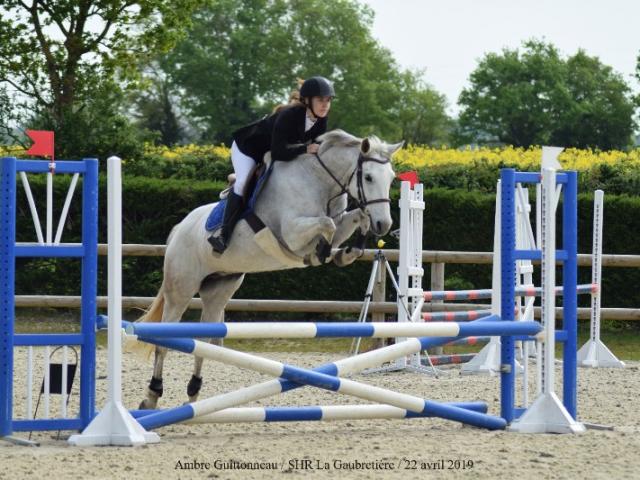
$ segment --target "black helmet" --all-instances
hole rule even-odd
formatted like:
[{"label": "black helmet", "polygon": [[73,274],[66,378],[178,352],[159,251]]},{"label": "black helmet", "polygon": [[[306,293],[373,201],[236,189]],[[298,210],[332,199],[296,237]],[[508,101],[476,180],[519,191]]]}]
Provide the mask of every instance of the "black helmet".
[{"label": "black helmet", "polygon": [[303,97],[326,96],[335,97],[335,92],[332,83],[327,79],[321,76],[313,76],[304,81],[300,89],[300,96]]}]

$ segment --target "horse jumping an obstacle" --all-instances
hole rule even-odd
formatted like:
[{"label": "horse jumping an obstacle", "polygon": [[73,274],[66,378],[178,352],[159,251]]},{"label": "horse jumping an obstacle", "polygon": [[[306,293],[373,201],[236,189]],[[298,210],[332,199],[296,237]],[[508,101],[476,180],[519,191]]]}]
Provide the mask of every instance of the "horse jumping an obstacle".
[{"label": "horse jumping an obstacle", "polygon": [[[228,249],[221,255],[212,255],[205,224],[214,204],[201,206],[189,213],[170,233],[165,254],[163,283],[149,310],[139,321],[146,322],[179,322],[194,294],[199,294],[203,304],[201,322],[224,322],[224,307],[240,286],[246,273],[260,272],[319,265],[331,260],[340,267],[352,263],[362,254],[362,250],[350,247],[342,248],[325,259],[317,252],[339,247],[358,229],[382,237],[392,226],[389,195],[390,187],[395,175],[391,165],[391,156],[402,147],[402,142],[390,145],[374,137],[360,139],[338,129],[320,136],[321,145],[317,154],[304,154],[290,162],[276,162],[268,182],[263,187],[253,209],[275,238],[271,250],[274,254],[267,254],[247,221],[240,221],[234,231]],[[167,349],[156,345],[153,374],[146,396],[140,405],[141,409],[155,409],[163,392],[162,381],[163,363]],[[187,388],[189,402],[196,402],[202,383],[201,371],[203,359],[196,356],[192,375]],[[346,211],[348,200],[354,201],[358,208]]]}]

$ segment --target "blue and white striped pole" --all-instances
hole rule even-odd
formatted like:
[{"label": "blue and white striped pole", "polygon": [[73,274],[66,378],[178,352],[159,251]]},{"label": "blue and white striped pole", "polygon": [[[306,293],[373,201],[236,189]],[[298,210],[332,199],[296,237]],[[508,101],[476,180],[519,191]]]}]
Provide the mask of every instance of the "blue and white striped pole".
[{"label": "blue and white striped pole", "polygon": [[164,323],[126,323],[126,330],[128,334],[146,338],[191,338],[195,337],[208,338],[249,339],[284,338],[318,338],[361,337],[380,338],[403,337],[411,338],[422,337],[444,337],[500,335],[526,335],[528,331],[536,333],[537,322],[513,322],[506,323],[494,315],[484,318],[482,322],[453,322],[405,323],[382,322],[360,323],[356,322],[340,323],[265,322],[204,323],[196,322]]},{"label": "blue and white striped pole", "polygon": [[[340,405],[318,406],[284,407],[249,407],[231,408],[186,420],[184,424],[229,423],[270,422],[305,421],[330,421],[376,419],[408,419],[433,417],[427,413],[419,414],[392,406],[379,404],[377,405]],[[444,404],[482,413],[486,413],[488,409],[486,402],[448,402]],[[137,419],[161,412],[157,410],[137,410],[130,413]]]}]

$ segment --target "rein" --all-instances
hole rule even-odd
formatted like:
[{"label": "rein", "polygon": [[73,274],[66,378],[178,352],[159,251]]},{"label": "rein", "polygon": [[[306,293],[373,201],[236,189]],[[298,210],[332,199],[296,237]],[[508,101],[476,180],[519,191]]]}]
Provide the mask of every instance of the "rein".
[{"label": "rein", "polygon": [[[339,193],[331,197],[327,202],[326,210],[327,216],[331,216],[331,202],[345,193],[350,200],[354,200],[358,208],[364,212],[367,206],[376,203],[391,203],[390,199],[386,198],[367,200],[364,189],[363,176],[363,164],[370,161],[380,164],[390,163],[390,159],[378,159],[364,156],[361,152],[359,155],[356,168],[350,174],[347,181],[343,184],[327,166],[322,160],[319,154],[315,152],[315,156],[323,168],[340,188]],[[349,191],[349,186],[355,174],[356,175],[357,189],[357,197],[353,196]],[[340,212],[337,216],[344,212]]]}]

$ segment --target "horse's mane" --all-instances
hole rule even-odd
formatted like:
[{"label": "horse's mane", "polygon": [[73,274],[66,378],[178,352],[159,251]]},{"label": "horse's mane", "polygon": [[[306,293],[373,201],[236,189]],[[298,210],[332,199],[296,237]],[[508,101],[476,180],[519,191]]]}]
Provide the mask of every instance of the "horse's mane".
[{"label": "horse's mane", "polygon": [[[356,147],[360,148],[363,139],[354,136],[340,129],[335,129],[317,137],[321,144],[319,152],[321,154],[328,149],[334,147],[342,147],[349,148]],[[369,136],[368,139],[370,144],[370,148],[372,151],[385,152],[385,143],[375,136]]]}]

